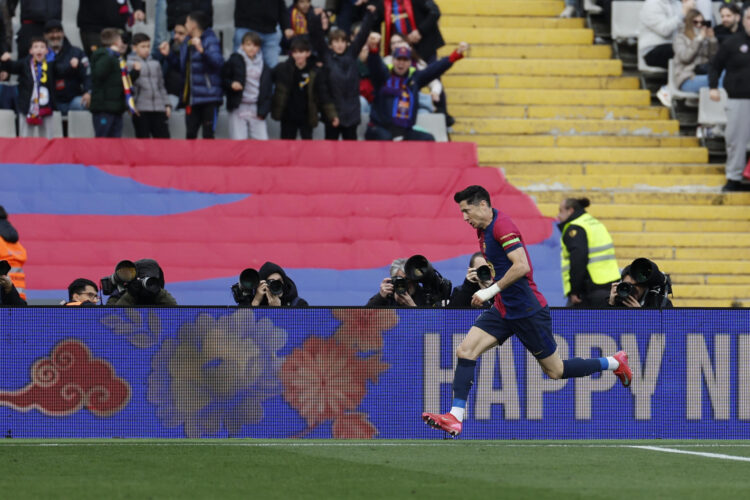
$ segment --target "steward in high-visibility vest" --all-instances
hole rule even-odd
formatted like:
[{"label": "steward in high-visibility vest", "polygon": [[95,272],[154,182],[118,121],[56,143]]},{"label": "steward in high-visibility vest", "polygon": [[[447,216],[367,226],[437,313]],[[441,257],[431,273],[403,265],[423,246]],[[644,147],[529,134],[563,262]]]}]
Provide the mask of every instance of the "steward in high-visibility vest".
[{"label": "steward in high-visibility vest", "polygon": [[26,296],[25,291],[26,287],[25,278],[23,267],[27,259],[27,254],[25,249],[19,242],[19,236],[16,230],[7,219],[7,213],[4,208],[0,205],[0,260],[7,260],[11,267],[8,275],[12,282],[20,297],[25,300]]},{"label": "steward in high-visibility vest", "polygon": [[591,204],[587,198],[574,199],[568,198],[561,203],[558,219],[562,236],[561,249],[561,267],[564,293],[568,298],[568,306],[591,307],[605,307],[608,299],[612,283],[620,280],[620,273],[615,256],[613,240],[603,224],[584,210]]}]

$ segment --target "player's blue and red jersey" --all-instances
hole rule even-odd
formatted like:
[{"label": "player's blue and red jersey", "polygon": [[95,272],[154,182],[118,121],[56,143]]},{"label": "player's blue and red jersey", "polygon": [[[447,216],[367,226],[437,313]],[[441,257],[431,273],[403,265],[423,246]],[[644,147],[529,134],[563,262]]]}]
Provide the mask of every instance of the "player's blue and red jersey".
[{"label": "player's blue and red jersey", "polygon": [[493,208],[493,221],[483,230],[477,230],[481,252],[494,270],[495,280],[499,280],[511,267],[512,263],[507,254],[519,248],[523,248],[529,264],[529,272],[524,276],[495,296],[495,306],[503,318],[512,319],[517,319],[531,316],[546,306],[547,302],[543,295],[538,290],[533,278],[533,269],[529,255],[520,232],[510,217]]}]

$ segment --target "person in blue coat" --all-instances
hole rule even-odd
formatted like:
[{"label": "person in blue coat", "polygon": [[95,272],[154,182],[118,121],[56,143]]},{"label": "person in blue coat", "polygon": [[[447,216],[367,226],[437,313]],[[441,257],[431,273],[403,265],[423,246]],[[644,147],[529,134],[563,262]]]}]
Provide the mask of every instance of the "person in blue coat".
[{"label": "person in blue coat", "polygon": [[223,101],[221,72],[224,62],[220,42],[213,30],[208,27],[209,20],[206,14],[198,10],[188,15],[185,24],[188,36],[181,46],[179,55],[180,67],[184,82],[181,100],[185,108],[187,139],[197,138],[198,132],[202,128],[202,135],[204,139],[214,138],[217,112]]}]

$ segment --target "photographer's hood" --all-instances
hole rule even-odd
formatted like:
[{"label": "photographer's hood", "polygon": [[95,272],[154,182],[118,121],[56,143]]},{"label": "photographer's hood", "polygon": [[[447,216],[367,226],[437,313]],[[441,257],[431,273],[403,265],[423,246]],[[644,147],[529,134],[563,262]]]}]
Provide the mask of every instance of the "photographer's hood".
[{"label": "photographer's hood", "polygon": [[6,242],[10,243],[14,243],[18,242],[19,238],[17,231],[11,223],[7,219],[7,214],[4,207],[0,206],[0,235]]},{"label": "photographer's hood", "polygon": [[156,261],[152,259],[142,259],[135,262],[137,277],[140,278],[148,277],[157,278],[162,288],[165,286],[164,274],[162,269]]},{"label": "photographer's hood", "polygon": [[283,305],[291,304],[298,296],[298,292],[295,284],[292,279],[288,277],[284,270],[278,265],[272,262],[266,262],[261,267],[258,272],[261,280],[267,280],[270,275],[276,273],[281,275],[284,283],[283,288],[283,294],[281,298],[281,301]]}]

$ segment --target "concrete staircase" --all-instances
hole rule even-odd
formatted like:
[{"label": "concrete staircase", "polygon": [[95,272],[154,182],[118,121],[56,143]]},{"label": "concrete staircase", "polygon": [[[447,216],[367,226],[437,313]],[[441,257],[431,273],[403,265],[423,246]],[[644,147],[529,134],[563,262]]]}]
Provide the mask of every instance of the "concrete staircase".
[{"label": "concrete staircase", "polygon": [[614,237],[620,267],[641,256],[653,258],[673,278],[676,306],[711,306],[750,305],[750,193],[722,194],[723,165],[709,164],[707,152],[694,137],[679,137],[679,125],[664,108],[652,106],[649,91],[639,89],[638,78],[622,76],[622,62],[612,59],[610,46],[594,44],[593,32],[585,28],[583,19],[556,19],[564,6],[563,1],[539,0],[437,0],[442,12],[441,28],[448,45],[440,53],[446,56],[460,40],[472,44],[468,59],[460,61],[443,79],[449,96],[449,110],[457,119],[451,140],[477,142],[481,166],[502,168],[511,183],[535,197],[544,215],[555,216],[561,198],[585,195],[593,201],[589,211],[605,223]]}]

